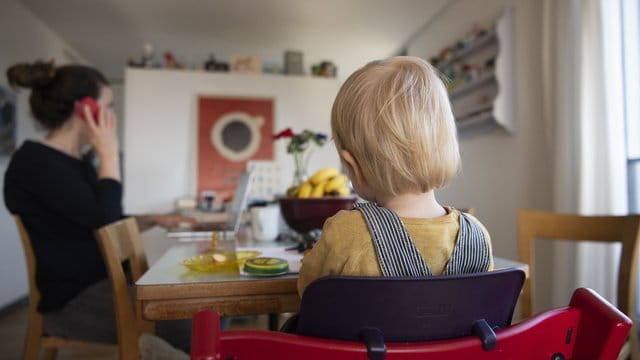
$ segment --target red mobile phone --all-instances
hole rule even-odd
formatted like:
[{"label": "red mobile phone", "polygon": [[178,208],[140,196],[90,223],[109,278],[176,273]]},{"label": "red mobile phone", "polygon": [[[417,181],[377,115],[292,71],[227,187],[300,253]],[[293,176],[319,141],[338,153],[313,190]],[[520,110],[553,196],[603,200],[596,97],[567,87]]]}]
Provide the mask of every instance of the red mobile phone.
[{"label": "red mobile phone", "polygon": [[85,120],[84,107],[88,106],[94,119],[98,122],[99,106],[92,97],[88,96],[83,98],[75,103],[75,110],[74,108],[75,113]]}]

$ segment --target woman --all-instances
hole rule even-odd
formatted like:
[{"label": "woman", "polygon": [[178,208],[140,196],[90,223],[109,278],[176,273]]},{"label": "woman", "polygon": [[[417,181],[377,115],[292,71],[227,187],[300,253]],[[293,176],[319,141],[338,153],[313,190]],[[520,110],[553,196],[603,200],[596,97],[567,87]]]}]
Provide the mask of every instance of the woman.
[{"label": "woman", "polygon": [[[41,294],[38,310],[44,315],[44,331],[49,334],[71,338],[113,343],[117,342],[111,292],[101,254],[93,233],[97,228],[123,218],[119,148],[116,129],[117,119],[112,109],[113,93],[106,78],[97,70],[83,65],[70,65],[55,67],[53,63],[36,62],[32,64],[22,63],[10,67],[6,73],[10,85],[31,88],[30,102],[31,111],[36,120],[47,132],[42,141],[26,140],[14,154],[5,174],[4,195],[6,205],[10,212],[20,217],[30,236],[36,259],[36,282]],[[141,230],[154,226],[173,227],[182,222],[194,223],[194,219],[169,215],[146,215],[135,217]],[[87,97],[94,99],[99,108],[96,118],[88,106],[78,108],[79,101]],[[100,162],[96,170],[86,150],[89,146]]]}]

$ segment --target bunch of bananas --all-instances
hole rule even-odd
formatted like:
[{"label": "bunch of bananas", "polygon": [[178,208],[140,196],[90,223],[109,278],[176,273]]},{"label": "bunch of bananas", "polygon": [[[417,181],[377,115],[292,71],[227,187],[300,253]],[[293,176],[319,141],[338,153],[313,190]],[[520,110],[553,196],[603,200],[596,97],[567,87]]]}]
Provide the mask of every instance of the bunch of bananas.
[{"label": "bunch of bananas", "polygon": [[333,167],[327,167],[321,169],[299,186],[290,188],[287,192],[288,196],[303,198],[317,198],[325,196],[346,196],[352,193],[348,183],[348,178],[337,169]]}]

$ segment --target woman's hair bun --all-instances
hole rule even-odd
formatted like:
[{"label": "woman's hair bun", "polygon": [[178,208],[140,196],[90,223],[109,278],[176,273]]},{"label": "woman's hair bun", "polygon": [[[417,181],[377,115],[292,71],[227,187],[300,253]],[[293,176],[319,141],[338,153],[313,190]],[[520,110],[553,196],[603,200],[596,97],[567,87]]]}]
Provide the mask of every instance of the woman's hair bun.
[{"label": "woman's hair bun", "polygon": [[31,88],[29,102],[32,115],[46,130],[54,130],[59,128],[71,118],[75,104],[79,100],[88,96],[94,99],[98,99],[101,93],[101,87],[109,84],[104,75],[94,68],[77,64],[69,64],[55,67],[53,60],[48,62],[38,61],[31,63],[19,63],[12,66],[7,70],[7,79],[10,85]]},{"label": "woman's hair bun", "polygon": [[41,61],[37,61],[33,63],[19,63],[10,67],[7,71],[7,78],[10,85],[14,87],[19,86],[27,88],[38,88],[47,85],[53,77],[55,71],[54,60],[47,62]]}]

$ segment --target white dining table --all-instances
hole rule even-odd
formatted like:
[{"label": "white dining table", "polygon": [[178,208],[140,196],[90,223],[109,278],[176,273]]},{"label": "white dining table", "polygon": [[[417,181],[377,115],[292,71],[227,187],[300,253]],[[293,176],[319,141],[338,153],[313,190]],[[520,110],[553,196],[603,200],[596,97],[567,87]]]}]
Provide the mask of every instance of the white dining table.
[{"label": "white dining table", "polygon": [[[296,251],[286,251],[285,248],[291,247],[291,243],[283,244],[276,242],[254,242],[245,238],[223,246],[231,246],[238,250],[256,250],[261,252],[261,256],[284,258],[289,261],[290,269],[289,273],[275,277],[259,277],[243,274],[240,269],[222,272],[198,272],[189,270],[180,261],[202,253],[210,247],[210,241],[194,241],[183,243],[174,243],[159,257],[149,262],[153,264],[144,275],[136,282],[135,291],[140,316],[146,320],[166,320],[191,318],[195,313],[203,309],[214,309],[222,315],[232,316],[294,312],[298,311],[300,300],[297,291],[298,272],[302,255]],[[494,257],[495,268],[518,267],[528,273],[528,265],[499,257]],[[152,241],[166,241],[166,233],[157,230],[152,236],[157,239],[146,239]]]}]

